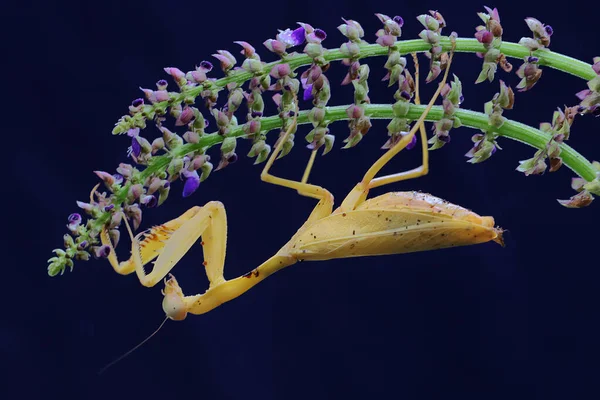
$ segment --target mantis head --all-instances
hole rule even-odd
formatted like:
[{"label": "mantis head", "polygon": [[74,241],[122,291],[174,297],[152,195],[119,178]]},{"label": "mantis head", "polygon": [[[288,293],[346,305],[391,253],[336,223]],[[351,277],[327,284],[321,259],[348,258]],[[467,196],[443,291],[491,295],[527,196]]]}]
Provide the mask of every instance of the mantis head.
[{"label": "mantis head", "polygon": [[172,274],[169,274],[169,279],[165,279],[165,289],[161,292],[164,296],[162,304],[163,310],[168,318],[172,320],[179,321],[183,320],[186,318],[188,311],[184,300],[184,296],[182,291],[175,278]]}]

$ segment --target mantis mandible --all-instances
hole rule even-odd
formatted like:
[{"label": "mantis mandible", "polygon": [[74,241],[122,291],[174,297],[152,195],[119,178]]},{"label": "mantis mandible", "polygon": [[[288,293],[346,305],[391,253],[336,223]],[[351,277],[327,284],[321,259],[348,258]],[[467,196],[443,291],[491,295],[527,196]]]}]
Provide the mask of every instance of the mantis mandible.
[{"label": "mantis mandible", "polygon": [[[297,123],[297,109],[292,122],[268,159],[261,174],[262,181],[296,190],[301,195],[319,200],[307,220],[292,237],[276,254],[248,273],[235,279],[225,280],[223,272],[226,252],[227,224],[225,209],[221,202],[212,201],[201,207],[195,206],[177,218],[134,236],[125,217],[126,226],[132,241],[131,258],[127,261],[119,263],[107,231],[101,231],[101,241],[111,249],[108,259],[115,271],[121,274],[129,274],[135,271],[142,285],[152,287],[166,277],[162,306],[167,318],[179,321],[185,319],[188,314],[203,314],[239,296],[272,274],[299,261],[329,260],[339,258],[397,254],[475,244],[493,241],[503,245],[502,229],[494,227],[494,218],[480,215],[431,195],[417,192],[391,192],[367,200],[370,189],[422,176],[428,173],[428,147],[424,121],[446,82],[453,55],[452,49],[443,78],[425,110],[409,132],[379,158],[368,170],[362,179],[348,194],[337,209],[333,210],[334,196],[324,188],[307,182],[315,159],[316,149],[312,152],[301,180],[296,181],[275,176],[269,172],[283,145]],[[186,297],[170,271],[200,237],[204,253],[204,265],[210,285],[205,293]],[[423,160],[421,166],[408,171],[375,177],[389,161],[409,144],[418,129],[420,133]],[[156,258],[151,273],[146,273],[143,266]],[[420,105],[417,73],[415,102]]]}]

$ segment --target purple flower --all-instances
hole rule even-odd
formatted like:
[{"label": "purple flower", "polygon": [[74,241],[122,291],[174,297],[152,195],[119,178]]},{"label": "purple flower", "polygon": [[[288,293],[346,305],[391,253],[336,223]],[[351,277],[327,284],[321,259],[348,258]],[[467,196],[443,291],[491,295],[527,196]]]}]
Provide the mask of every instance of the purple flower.
[{"label": "purple flower", "polygon": [[451,139],[449,134],[446,131],[445,134],[442,134],[438,135],[438,139],[443,142],[447,144],[450,143]]},{"label": "purple flower", "polygon": [[195,192],[198,188],[200,184],[200,178],[197,172],[193,171],[183,170],[182,174],[186,179],[182,195],[184,197],[188,197]]},{"label": "purple flower", "polygon": [[231,164],[235,163],[238,159],[238,157],[236,153],[234,153],[226,159],[229,164]]},{"label": "purple flower", "polygon": [[82,218],[80,214],[76,213],[73,213],[69,215],[68,220],[69,223],[80,223]]},{"label": "purple flower", "polygon": [[124,177],[122,175],[117,173],[118,174],[113,174],[114,182],[115,184],[119,184],[119,185],[123,183]]},{"label": "purple flower", "polygon": [[70,231],[74,232],[80,224],[82,220],[82,219],[81,215],[77,213],[74,213],[68,216],[68,224],[67,226]]},{"label": "purple flower", "polygon": [[132,153],[136,158],[140,156],[141,152],[141,146],[138,140],[137,141],[137,136],[134,136],[132,139],[132,143],[131,148]]},{"label": "purple flower", "polygon": [[210,72],[213,68],[213,64],[209,61],[205,60],[200,63],[200,67],[206,71],[204,72]]},{"label": "purple flower", "polygon": [[313,99],[312,91],[313,87],[312,80],[310,84],[308,82],[309,78],[308,74],[304,73],[308,76],[303,75],[300,80],[303,88],[303,100],[306,101]]},{"label": "purple flower", "polygon": [[165,79],[162,79],[156,82],[156,87],[157,85],[158,90],[166,90],[168,83]]},{"label": "purple flower", "polygon": [[321,29],[315,29],[314,33],[317,38],[323,40],[327,37],[326,32]]},{"label": "purple flower", "polygon": [[96,258],[107,258],[111,251],[109,246],[108,245],[104,245],[102,246],[96,247],[94,250],[94,254]]},{"label": "purple flower", "polygon": [[130,137],[134,137],[139,135],[140,129],[139,127],[134,127],[136,128],[132,128],[127,131],[127,135]]},{"label": "purple flower", "polygon": [[[417,142],[417,136],[418,135],[414,134],[410,142],[407,144],[406,149],[409,150],[410,150],[415,147],[415,146]],[[403,137],[404,136],[408,134],[408,132],[402,132]]]},{"label": "purple flower", "polygon": [[314,43],[320,43],[324,40],[325,40],[327,36],[325,31],[317,28],[313,32],[309,33],[306,37],[307,42]]},{"label": "purple flower", "polygon": [[277,40],[285,44],[287,48],[297,46],[305,42],[305,31],[304,27],[300,27],[294,30],[288,29],[284,30],[286,31],[282,31],[276,36]]},{"label": "purple flower", "polygon": [[312,99],[313,98],[312,93],[312,89],[313,85],[312,84],[308,84],[306,85],[305,85],[303,93],[303,100],[307,101]]},{"label": "purple flower", "polygon": [[406,149],[410,150],[410,149],[414,148],[417,142],[417,137],[418,136],[414,135],[413,136],[410,143],[406,146]]},{"label": "purple flower", "polygon": [[142,195],[140,199],[140,203],[150,208],[152,208],[156,206],[158,201],[158,199],[153,195]]}]

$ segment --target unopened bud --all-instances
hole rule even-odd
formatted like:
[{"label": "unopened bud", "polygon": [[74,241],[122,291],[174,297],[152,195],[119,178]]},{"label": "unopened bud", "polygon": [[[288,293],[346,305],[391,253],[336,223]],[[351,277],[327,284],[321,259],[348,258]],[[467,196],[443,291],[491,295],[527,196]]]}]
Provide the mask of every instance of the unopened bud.
[{"label": "unopened bud", "polygon": [[153,155],[160,150],[162,150],[163,149],[165,145],[164,143],[164,139],[159,137],[159,138],[154,139],[151,146],[152,146],[152,150],[151,152]]}]

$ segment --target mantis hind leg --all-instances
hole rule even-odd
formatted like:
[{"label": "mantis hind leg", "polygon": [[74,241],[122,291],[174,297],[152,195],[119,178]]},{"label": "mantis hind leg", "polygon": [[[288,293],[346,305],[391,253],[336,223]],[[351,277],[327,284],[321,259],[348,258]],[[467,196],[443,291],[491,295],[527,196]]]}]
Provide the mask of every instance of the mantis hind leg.
[{"label": "mantis hind leg", "polygon": [[[429,170],[429,158],[427,138],[424,123],[414,125],[418,127],[421,141],[422,157],[422,165],[411,170],[374,178],[368,183],[368,188],[370,189],[392,183],[415,178],[422,176],[427,175]],[[412,53],[415,67],[415,104],[419,105],[421,104],[419,90],[419,67],[417,55]]]},{"label": "mantis hind leg", "polygon": [[[415,123],[412,129],[374,163],[365,174],[362,180],[348,195],[344,200],[340,208],[342,210],[352,210],[365,201],[370,189],[381,186],[426,175],[429,169],[428,158],[428,147],[425,129],[424,128],[424,121],[436,100],[440,94],[442,89],[446,83],[453,55],[454,47],[454,43],[453,45],[443,78],[423,113]],[[413,139],[418,129],[420,131],[423,161],[422,166],[406,171],[379,177],[375,177],[388,162],[408,145]],[[416,71],[416,87],[417,91],[415,99],[415,104],[420,104],[420,100],[418,90],[418,68]],[[415,63],[417,68],[419,63]]]}]

